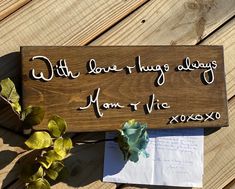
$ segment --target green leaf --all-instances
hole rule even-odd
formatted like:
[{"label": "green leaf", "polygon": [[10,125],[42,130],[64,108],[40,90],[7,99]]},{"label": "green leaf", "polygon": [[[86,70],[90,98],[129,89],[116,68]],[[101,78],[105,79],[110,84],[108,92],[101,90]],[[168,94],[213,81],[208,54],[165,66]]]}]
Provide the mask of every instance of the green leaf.
[{"label": "green leaf", "polygon": [[50,150],[44,154],[43,157],[38,158],[38,162],[44,167],[47,169],[51,168],[51,165],[53,170],[55,166],[55,165],[53,164],[59,160],[63,160],[64,158],[59,155],[53,150]]},{"label": "green leaf", "polygon": [[34,133],[30,136],[30,138],[24,143],[31,149],[38,149],[49,148],[47,147],[51,146],[52,142],[51,136],[47,132],[43,131],[39,131]]},{"label": "green leaf", "polygon": [[13,109],[20,114],[21,110],[21,104],[20,106],[19,102],[14,102],[16,103],[11,103],[11,105],[12,109]]},{"label": "green leaf", "polygon": [[46,161],[48,160],[44,157],[40,157],[39,156],[38,161],[43,167],[47,169],[51,166],[52,162],[53,161]]},{"label": "green leaf", "polygon": [[46,170],[46,172],[47,176],[53,180],[57,180],[56,179],[58,176],[60,171],[64,168],[64,164],[63,163],[59,161],[55,161],[55,163],[54,161],[48,170]]},{"label": "green leaf", "polygon": [[50,185],[48,181],[46,179],[40,178],[39,179],[33,182],[30,182],[28,186],[25,188],[30,189],[50,189]]},{"label": "green leaf", "polygon": [[27,164],[25,164],[21,171],[21,179],[22,179],[27,182],[31,182],[37,180],[39,178],[43,177],[44,172],[42,167],[38,163],[34,162],[30,162]]},{"label": "green leaf", "polygon": [[53,162],[50,168],[51,169],[55,171],[59,172],[64,168],[64,164],[60,161],[56,161],[54,162]]},{"label": "green leaf", "polygon": [[56,179],[58,176],[58,172],[54,170],[50,169],[48,169],[47,171],[46,169],[46,174],[50,179],[55,180],[56,180]]},{"label": "green leaf", "polygon": [[56,115],[52,117],[51,117],[48,123],[48,127],[51,134],[55,137],[59,137],[64,134],[67,128],[67,124],[64,119]]},{"label": "green leaf", "polygon": [[49,150],[45,155],[46,158],[48,162],[53,162],[57,160],[61,160],[65,159],[62,157],[53,150]]},{"label": "green leaf", "polygon": [[40,124],[44,117],[45,111],[42,109],[44,108],[38,107],[29,106],[22,112],[21,117],[22,121],[23,119],[23,125],[27,127],[32,127],[32,126]]},{"label": "green leaf", "polygon": [[37,179],[42,177],[44,172],[43,173],[43,168],[40,166],[38,170],[35,174],[30,177],[29,176],[29,180],[36,181],[34,180],[38,180]]},{"label": "green leaf", "polygon": [[1,90],[1,94],[11,105],[14,110],[19,113],[21,112],[21,107],[19,103],[19,100],[20,98],[16,90],[14,83],[8,78],[6,79],[5,79],[0,82]]},{"label": "green leaf", "polygon": [[19,98],[20,98],[16,90],[14,83],[8,78],[6,79],[5,79],[0,82],[1,88],[1,95],[3,96],[9,101],[13,103],[19,102]]},{"label": "green leaf", "polygon": [[67,157],[66,156],[70,150],[73,146],[72,147],[72,142],[70,138],[59,138],[55,140],[54,145],[54,149],[57,154],[63,157]]}]

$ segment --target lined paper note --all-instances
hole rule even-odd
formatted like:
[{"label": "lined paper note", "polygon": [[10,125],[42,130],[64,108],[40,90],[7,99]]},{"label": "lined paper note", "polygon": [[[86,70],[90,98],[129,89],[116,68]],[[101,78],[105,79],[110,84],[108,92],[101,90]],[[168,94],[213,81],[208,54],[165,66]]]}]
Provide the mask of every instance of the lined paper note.
[{"label": "lined paper note", "polygon": [[193,187],[202,187],[203,165],[203,149],[204,145],[203,140],[203,129],[178,129],[176,130],[161,130],[156,133],[155,153],[154,180],[153,184],[160,185],[178,186]]},{"label": "lined paper note", "polygon": [[[204,139],[203,135],[204,129],[175,129],[173,130],[150,130],[149,132],[150,141],[147,147],[150,157],[146,158],[140,157],[140,159],[137,163],[129,162],[131,161],[124,162],[122,154],[115,142],[106,142],[105,147],[104,170],[104,174],[103,181],[122,183],[144,184],[159,185],[175,186],[196,187],[202,187],[203,167],[203,143]],[[115,133],[107,133],[107,138],[112,138]]]}]

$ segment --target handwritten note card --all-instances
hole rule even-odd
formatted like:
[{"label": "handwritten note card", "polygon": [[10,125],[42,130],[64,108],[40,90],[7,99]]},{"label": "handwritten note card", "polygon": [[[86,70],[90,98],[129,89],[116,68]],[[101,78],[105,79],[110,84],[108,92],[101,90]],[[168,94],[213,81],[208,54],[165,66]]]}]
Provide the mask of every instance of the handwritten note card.
[{"label": "handwritten note card", "polygon": [[[150,141],[147,147],[150,157],[146,158],[141,157],[137,163],[129,162],[124,162],[121,151],[119,149],[116,143],[112,142],[106,142],[105,148],[104,171],[103,181],[111,182],[140,184],[163,185],[172,186],[195,187],[202,187],[203,167],[203,148],[204,144],[203,129],[176,129],[174,130],[150,130],[149,133]],[[111,138],[115,133],[108,133],[106,138]]]}]

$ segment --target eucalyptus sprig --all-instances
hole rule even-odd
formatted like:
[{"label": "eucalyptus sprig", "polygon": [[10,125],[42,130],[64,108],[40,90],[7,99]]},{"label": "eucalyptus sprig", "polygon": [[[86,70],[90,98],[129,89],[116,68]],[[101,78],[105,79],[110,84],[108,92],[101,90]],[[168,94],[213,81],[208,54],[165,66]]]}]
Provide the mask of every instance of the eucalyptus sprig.
[{"label": "eucalyptus sprig", "polygon": [[69,152],[73,148],[72,140],[68,137],[64,137],[65,132],[67,128],[67,124],[64,119],[54,114],[49,120],[48,125],[49,132],[45,131],[37,131],[33,133],[25,143],[29,149],[38,151],[38,155],[29,163],[27,164],[27,168],[22,169],[21,176],[25,183],[27,189],[35,189],[40,188],[47,189],[51,188],[48,179],[56,180],[64,166],[63,160],[66,158]]},{"label": "eucalyptus sprig", "polygon": [[[56,180],[64,168],[63,160],[66,158],[73,146],[72,141],[70,138],[64,136],[67,128],[67,123],[63,118],[57,115],[53,115],[48,122],[48,131],[35,131],[28,139],[25,143],[31,152],[35,152],[33,157],[24,164],[21,173],[20,177],[26,184],[26,189],[50,189],[50,180]],[[147,130],[147,125],[133,120],[129,120],[123,124],[122,128],[118,130],[118,136],[112,139],[106,139],[94,142],[82,142],[93,144],[98,142],[111,141],[117,142],[124,156],[124,160],[129,160],[135,162],[139,161],[139,155],[144,155],[144,157],[148,157],[148,153],[146,152],[146,148],[149,141]],[[6,78],[0,82],[1,91],[0,92],[0,97],[11,106],[12,109],[22,122],[24,131],[31,132],[33,126],[41,123],[44,117],[45,112],[44,112],[43,108],[36,106],[29,106],[23,110],[19,102],[20,101],[20,97],[16,90],[14,83],[8,78]]]}]

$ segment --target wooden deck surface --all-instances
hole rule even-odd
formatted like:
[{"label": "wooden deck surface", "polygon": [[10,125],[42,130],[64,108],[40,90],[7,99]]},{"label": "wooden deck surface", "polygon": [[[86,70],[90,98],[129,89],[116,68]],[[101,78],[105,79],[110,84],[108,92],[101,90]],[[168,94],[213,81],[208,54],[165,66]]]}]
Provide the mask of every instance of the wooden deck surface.
[{"label": "wooden deck surface", "polygon": [[[97,1],[91,0],[0,0],[0,79],[11,76],[20,89],[20,46],[33,45],[128,45],[224,45],[224,53],[230,126],[216,130],[209,129],[205,130],[204,176],[203,181],[204,188],[218,189],[223,188],[227,189],[235,187],[235,79],[235,0],[148,0],[101,0]],[[171,188],[175,187],[145,186],[109,183],[102,183],[103,154],[104,144],[95,145],[81,145],[72,150],[71,155],[66,159],[66,163],[70,169],[70,175],[67,179],[53,185],[52,188],[58,189],[71,188],[133,188]],[[25,155],[24,144],[25,138],[16,132],[19,124],[7,105],[0,101],[0,184],[2,188],[23,188],[23,184],[18,179],[19,161]],[[73,139],[99,139],[104,137],[104,133],[72,133]]]}]

